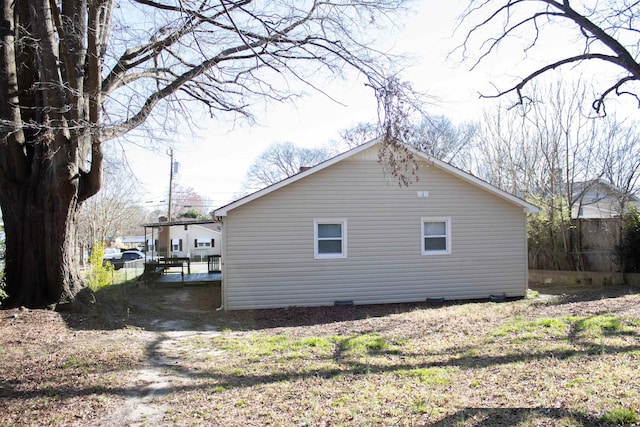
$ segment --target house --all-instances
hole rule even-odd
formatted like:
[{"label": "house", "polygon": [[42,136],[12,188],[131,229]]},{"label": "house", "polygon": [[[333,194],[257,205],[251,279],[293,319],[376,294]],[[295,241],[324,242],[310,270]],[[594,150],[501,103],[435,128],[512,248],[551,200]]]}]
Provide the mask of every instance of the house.
[{"label": "house", "polygon": [[416,184],[408,187],[399,185],[398,179],[385,174],[385,165],[378,160],[378,143],[374,140],[264,189],[216,210],[214,214],[222,224],[222,305],[227,310],[301,306],[392,303],[422,301],[429,298],[460,299],[486,298],[491,296],[522,297],[526,294],[528,273],[526,227],[527,213],[537,211],[536,207],[428,155],[413,151],[420,165]]},{"label": "house", "polygon": [[125,249],[130,249],[143,250],[145,245],[145,241],[144,236],[125,236],[116,240],[116,245]]},{"label": "house", "polygon": [[573,202],[571,213],[572,222],[571,227],[572,251],[572,259],[581,270],[606,272],[617,271],[621,268],[616,255],[616,247],[620,244],[622,236],[622,221],[621,216],[629,212],[631,208],[640,209],[640,199],[601,179],[594,179],[589,181],[574,182],[572,186]]},{"label": "house", "polygon": [[221,238],[220,225],[211,220],[201,220],[197,219],[191,220],[182,219],[169,222],[164,219],[156,223],[142,224],[145,228],[146,250],[147,256],[152,258],[158,255],[165,256],[167,252],[167,243],[171,240],[171,257],[186,257],[196,261],[206,261],[209,255],[220,255]]},{"label": "house", "polygon": [[595,219],[620,217],[622,211],[632,206],[639,210],[640,206],[640,199],[633,195],[628,195],[618,188],[611,184],[600,179],[594,179],[594,180],[575,182],[572,187],[573,191],[573,199],[575,202],[572,207],[572,218],[577,219]]}]

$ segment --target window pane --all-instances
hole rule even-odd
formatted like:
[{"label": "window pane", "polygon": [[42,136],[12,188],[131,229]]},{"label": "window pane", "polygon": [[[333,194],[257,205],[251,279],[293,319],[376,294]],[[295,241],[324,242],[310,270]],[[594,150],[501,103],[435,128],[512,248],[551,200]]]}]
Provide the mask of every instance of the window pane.
[{"label": "window pane", "polygon": [[438,237],[436,238],[424,238],[424,251],[446,251],[446,237]]},{"label": "window pane", "polygon": [[342,238],[342,224],[318,224],[318,238]]},{"label": "window pane", "polygon": [[342,240],[322,240],[318,242],[318,254],[342,254]]},{"label": "window pane", "polygon": [[446,222],[424,222],[424,236],[432,236],[436,235],[438,236],[442,236],[446,234]]}]

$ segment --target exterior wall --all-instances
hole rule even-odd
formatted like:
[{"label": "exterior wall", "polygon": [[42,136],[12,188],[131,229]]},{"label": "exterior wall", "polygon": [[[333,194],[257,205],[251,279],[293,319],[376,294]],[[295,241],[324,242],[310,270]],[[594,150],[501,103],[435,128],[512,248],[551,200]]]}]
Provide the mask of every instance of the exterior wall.
[{"label": "exterior wall", "polygon": [[582,206],[574,206],[572,209],[572,218],[590,219],[597,218],[611,218],[617,216],[619,216],[618,211],[613,205],[612,203],[608,203],[604,201],[599,202],[595,202],[591,204],[586,204]]},{"label": "exterior wall", "polygon": [[[225,309],[241,309],[298,306],[333,305],[335,301],[350,300],[355,304],[365,304],[422,301],[429,297],[452,299],[486,298],[490,295],[503,293],[510,297],[524,296],[527,288],[526,217],[523,208],[468,183],[434,166],[420,168],[418,184],[401,188],[395,178],[385,176],[375,147],[229,211],[224,219],[223,302]],[[347,258],[314,259],[314,219],[347,219]],[[451,221],[451,255],[422,255],[421,221],[422,217],[449,217]],[[418,192],[426,192],[429,197],[418,197]]]},{"label": "exterior wall", "polygon": [[[572,208],[572,218],[590,219],[603,218],[611,218],[620,217],[622,209],[620,203],[620,199],[623,198],[623,192],[612,186],[600,183],[596,183],[582,195],[581,199]],[[629,207],[640,208],[640,203],[635,196],[631,196],[630,200],[626,201],[625,208],[628,212]]]}]

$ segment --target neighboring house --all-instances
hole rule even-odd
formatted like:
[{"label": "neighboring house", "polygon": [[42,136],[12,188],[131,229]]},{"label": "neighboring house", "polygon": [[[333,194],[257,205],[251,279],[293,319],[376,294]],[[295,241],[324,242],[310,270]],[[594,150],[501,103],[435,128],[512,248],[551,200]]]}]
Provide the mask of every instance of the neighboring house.
[{"label": "neighboring house", "polygon": [[124,249],[130,249],[143,250],[145,245],[145,241],[144,236],[127,236],[120,239],[116,239],[116,242],[119,243],[118,247],[122,247]]},{"label": "neighboring house", "polygon": [[[152,257],[159,255],[166,256],[167,243],[169,238],[171,239],[171,256],[176,257],[188,257],[193,260],[198,261],[206,261],[209,255],[220,255],[221,238],[220,225],[210,220],[177,220],[170,223],[163,221],[151,224],[144,224],[145,229],[152,229],[151,235],[145,233],[147,244],[146,250],[147,256]],[[167,232],[170,226],[170,236],[167,236]]]},{"label": "neighboring house", "polygon": [[612,185],[602,180],[591,180],[589,181],[577,182],[573,184],[573,198],[575,201],[572,208],[572,218],[588,219],[601,218],[610,218],[619,217],[623,208],[628,209],[631,205],[636,208],[640,208],[640,199],[632,195],[625,195],[624,192]]},{"label": "neighboring house", "polygon": [[409,187],[401,186],[397,179],[386,174],[384,165],[378,160],[377,141],[372,141],[271,186],[216,210],[214,214],[222,223],[222,306],[228,310],[297,306],[316,306],[340,304],[370,304],[424,301],[428,298],[461,299],[487,298],[494,294],[522,298],[526,294],[528,276],[526,227],[527,213],[538,211],[536,207],[428,155],[413,151],[420,165],[417,183]]}]

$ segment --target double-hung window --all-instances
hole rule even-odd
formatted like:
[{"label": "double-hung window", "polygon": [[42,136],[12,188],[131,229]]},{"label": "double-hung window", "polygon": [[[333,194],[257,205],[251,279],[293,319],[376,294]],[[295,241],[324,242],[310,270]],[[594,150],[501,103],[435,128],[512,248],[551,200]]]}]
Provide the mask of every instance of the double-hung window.
[{"label": "double-hung window", "polygon": [[315,258],[346,258],[347,254],[347,241],[346,236],[347,222],[343,219],[335,220],[314,220],[314,226]]},{"label": "double-hung window", "polygon": [[194,242],[194,248],[210,248],[215,246],[215,239],[195,239]]},{"label": "double-hung window", "polygon": [[451,223],[450,218],[422,218],[422,254],[426,255],[447,254],[451,254]]}]

